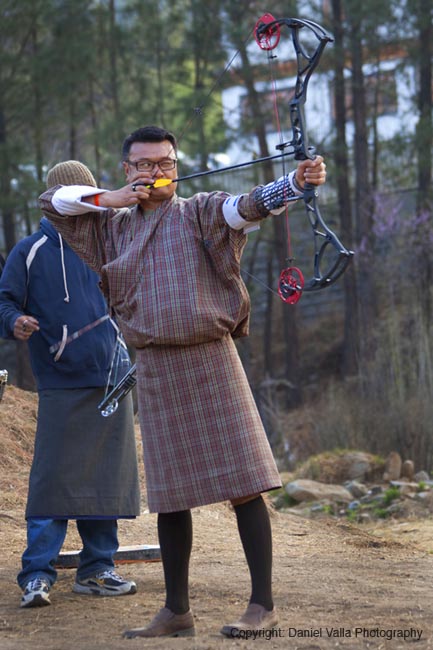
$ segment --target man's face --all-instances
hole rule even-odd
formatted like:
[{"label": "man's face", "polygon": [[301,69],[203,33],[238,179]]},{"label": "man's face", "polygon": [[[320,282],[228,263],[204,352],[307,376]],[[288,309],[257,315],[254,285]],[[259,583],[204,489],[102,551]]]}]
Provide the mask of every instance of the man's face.
[{"label": "man's face", "polygon": [[[156,180],[160,178],[166,178],[173,179],[177,177],[176,153],[172,145],[169,141],[165,140],[162,142],[136,142],[132,144],[129,152],[128,161],[123,162],[123,165],[128,183],[140,181],[150,185]],[[177,183],[172,183],[166,186],[158,188],[152,188],[150,197],[148,201],[150,203],[163,201],[169,198],[176,192]]]}]

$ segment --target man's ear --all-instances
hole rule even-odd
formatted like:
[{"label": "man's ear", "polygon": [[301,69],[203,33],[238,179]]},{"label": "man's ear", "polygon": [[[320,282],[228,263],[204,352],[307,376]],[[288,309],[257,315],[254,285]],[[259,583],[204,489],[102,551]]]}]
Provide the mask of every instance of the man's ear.
[{"label": "man's ear", "polygon": [[125,172],[126,177],[128,177],[129,170],[129,166],[127,162],[123,161],[122,160],[122,165]]}]

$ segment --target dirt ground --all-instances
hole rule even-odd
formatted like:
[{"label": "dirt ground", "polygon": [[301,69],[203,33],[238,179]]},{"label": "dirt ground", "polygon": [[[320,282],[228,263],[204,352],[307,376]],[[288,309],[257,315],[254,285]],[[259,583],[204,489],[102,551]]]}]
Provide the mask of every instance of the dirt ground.
[{"label": "dirt ground", "polygon": [[[233,621],[245,608],[249,590],[249,577],[238,536],[233,512],[224,503],[197,509],[193,512],[194,542],[191,569],[191,602],[196,622],[196,637],[186,639],[122,639],[124,629],[144,626],[163,604],[163,579],[161,562],[120,564],[117,571],[137,581],[138,590],[135,595],[111,598],[76,595],[71,591],[74,569],[62,569],[51,594],[52,606],[43,608],[19,609],[20,591],[15,581],[25,543],[25,524],[23,516],[28,468],[31,455],[30,433],[34,423],[35,405],[15,389],[9,387],[0,407],[0,650],[133,650],[137,648],[208,650],[219,648],[263,648],[318,650],[331,648],[354,649],[362,648],[398,650],[404,648],[433,649],[433,520],[397,521],[371,525],[369,529],[330,519],[309,520],[290,513],[272,512],[274,543],[274,595],[279,614],[279,625],[270,638],[226,639],[218,633],[222,625]],[[143,497],[143,514],[134,521],[120,522],[120,545],[157,544],[156,516],[147,512]],[[79,540],[72,524],[63,550],[78,550]]]}]

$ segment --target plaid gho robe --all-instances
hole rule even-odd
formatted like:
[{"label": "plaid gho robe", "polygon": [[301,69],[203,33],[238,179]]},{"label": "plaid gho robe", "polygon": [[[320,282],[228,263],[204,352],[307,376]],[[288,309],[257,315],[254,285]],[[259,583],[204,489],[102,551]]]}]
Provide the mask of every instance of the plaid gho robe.
[{"label": "plaid gho robe", "polygon": [[[200,193],[187,200],[174,196],[154,211],[145,213],[139,208],[101,211],[88,204],[75,205],[72,198],[69,214],[75,210],[82,212],[73,216],[60,216],[51,205],[52,189],[41,196],[41,205],[44,212],[73,248],[101,277],[102,287],[127,342],[137,349],[137,385],[149,508],[151,512],[169,512],[257,493],[282,486],[279,474],[233,339],[248,334],[250,304],[247,291],[240,274],[240,261],[247,238],[243,231],[230,227],[223,217],[222,206],[228,195],[222,192]],[[246,223],[263,218],[255,204],[252,193],[240,196],[239,211]]]}]

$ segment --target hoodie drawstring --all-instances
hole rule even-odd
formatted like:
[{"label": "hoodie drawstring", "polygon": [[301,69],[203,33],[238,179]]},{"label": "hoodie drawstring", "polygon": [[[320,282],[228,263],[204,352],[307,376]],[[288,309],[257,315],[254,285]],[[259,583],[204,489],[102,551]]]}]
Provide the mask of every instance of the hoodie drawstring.
[{"label": "hoodie drawstring", "polygon": [[66,324],[64,324],[63,327],[62,339],[56,355],[55,354],[54,361],[56,362],[59,360],[63,352],[67,342],[68,328]]},{"label": "hoodie drawstring", "polygon": [[70,298],[68,290],[66,275],[66,270],[65,266],[64,253],[63,241],[62,237],[59,233],[58,235],[60,244],[61,254],[61,261],[63,277],[65,292],[65,296],[64,301],[68,303],[70,302]]}]

